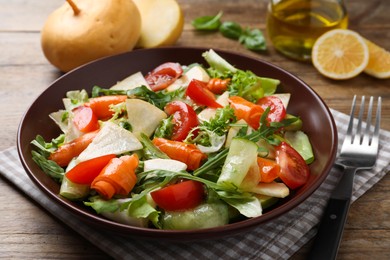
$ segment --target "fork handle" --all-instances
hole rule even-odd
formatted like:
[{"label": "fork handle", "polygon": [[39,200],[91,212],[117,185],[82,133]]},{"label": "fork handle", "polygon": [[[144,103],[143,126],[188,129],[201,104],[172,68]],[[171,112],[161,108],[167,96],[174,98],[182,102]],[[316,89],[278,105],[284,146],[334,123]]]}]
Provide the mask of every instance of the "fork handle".
[{"label": "fork handle", "polygon": [[320,260],[322,259],[327,260],[336,259],[336,258],[340,243],[348,213],[350,203],[350,199],[335,199],[331,198],[328,203],[327,208],[326,208],[315,240],[307,259]]},{"label": "fork handle", "polygon": [[325,210],[313,245],[307,259],[314,260],[329,260],[336,259],[348,213],[351,200],[353,181],[353,179],[357,168],[345,168],[341,179],[333,192]]}]

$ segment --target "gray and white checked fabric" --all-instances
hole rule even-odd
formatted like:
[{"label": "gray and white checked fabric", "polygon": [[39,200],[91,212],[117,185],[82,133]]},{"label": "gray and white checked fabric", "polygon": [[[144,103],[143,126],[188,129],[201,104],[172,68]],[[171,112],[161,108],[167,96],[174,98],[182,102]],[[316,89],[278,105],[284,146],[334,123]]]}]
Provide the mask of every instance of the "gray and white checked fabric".
[{"label": "gray and white checked fabric", "polygon": [[[116,259],[161,259],[176,258],[185,259],[189,258],[194,259],[288,259],[316,234],[316,226],[319,221],[329,195],[340,177],[341,172],[334,167],[325,181],[316,192],[299,206],[280,217],[255,228],[248,232],[231,237],[220,239],[186,243],[179,243],[159,241],[154,241],[124,238],[117,235],[93,229],[83,224],[62,208],[55,204],[36,187],[27,176],[19,161],[15,146],[0,152],[0,173],[28,196],[34,199],[48,211],[88,240],[111,256]],[[361,171],[355,176],[353,199],[355,201],[383,177],[390,169],[389,163],[390,155],[390,132],[381,130],[380,153],[376,166],[370,171]],[[349,116],[331,109],[339,132],[339,145],[341,146],[346,130]]]}]

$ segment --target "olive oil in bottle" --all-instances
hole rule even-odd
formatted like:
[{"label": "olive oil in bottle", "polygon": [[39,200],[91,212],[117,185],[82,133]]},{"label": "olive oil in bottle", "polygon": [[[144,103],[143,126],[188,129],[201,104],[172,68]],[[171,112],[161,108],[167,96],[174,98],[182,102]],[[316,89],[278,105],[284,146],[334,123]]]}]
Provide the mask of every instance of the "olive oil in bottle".
[{"label": "olive oil in bottle", "polygon": [[283,54],[291,58],[304,61],[311,59],[311,53],[312,47],[317,38],[327,31],[334,29],[347,28],[348,24],[348,18],[345,7],[342,0],[270,0],[270,2],[267,19],[267,34],[275,48]]}]

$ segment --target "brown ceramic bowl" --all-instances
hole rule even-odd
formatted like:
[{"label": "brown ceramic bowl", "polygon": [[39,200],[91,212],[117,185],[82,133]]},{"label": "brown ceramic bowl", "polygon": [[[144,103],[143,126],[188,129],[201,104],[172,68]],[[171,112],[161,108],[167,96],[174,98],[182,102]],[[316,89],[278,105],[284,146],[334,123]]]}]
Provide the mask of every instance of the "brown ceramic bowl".
[{"label": "brown ceramic bowl", "polygon": [[158,65],[168,61],[178,62],[185,65],[196,62],[205,64],[202,53],[207,50],[198,48],[159,48],[157,49],[138,50],[106,58],[90,63],[62,76],[44,91],[33,103],[23,117],[19,127],[17,142],[18,150],[21,161],[28,175],[39,188],[56,203],[73,213],[78,218],[101,229],[113,231],[123,235],[147,238],[161,238],[173,240],[187,240],[222,237],[247,230],[279,216],[296,207],[312,194],[326,178],[333,164],[336,155],[337,141],[337,130],[330,111],[323,101],[310,87],[297,77],[286,71],[272,64],[256,59],[233,53],[217,50],[220,55],[238,68],[252,71],[260,76],[276,78],[282,82],[277,92],[288,92],[292,94],[288,109],[288,113],[301,116],[304,123],[302,128],[308,135],[312,143],[316,159],[310,166],[311,174],[308,183],[294,192],[260,217],[249,219],[219,227],[199,230],[173,231],[134,227],[116,223],[101,217],[88,208],[59,196],[59,184],[46,175],[32,160],[30,142],[39,134],[48,140],[59,135],[60,131],[47,115],[52,112],[62,108],[62,99],[68,90],[85,89],[89,91],[96,85],[107,88],[129,75],[138,71],[146,73]]}]

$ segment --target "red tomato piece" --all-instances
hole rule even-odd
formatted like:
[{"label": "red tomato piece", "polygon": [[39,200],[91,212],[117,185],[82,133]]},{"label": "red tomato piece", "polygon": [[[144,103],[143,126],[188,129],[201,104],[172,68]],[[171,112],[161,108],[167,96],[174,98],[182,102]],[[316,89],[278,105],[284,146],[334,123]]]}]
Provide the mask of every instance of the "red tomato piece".
[{"label": "red tomato piece", "polygon": [[98,122],[98,118],[90,107],[82,106],[80,106],[72,110],[73,114],[74,112],[73,122],[76,127],[82,132],[87,133],[85,132],[90,132],[96,130],[100,127]]},{"label": "red tomato piece", "polygon": [[187,180],[176,184],[170,185],[158,190],[151,192],[151,195],[153,199],[159,207],[165,210],[172,211],[184,210],[193,208],[199,205],[203,200],[205,195],[204,190],[203,184],[199,182],[191,180]]},{"label": "red tomato piece", "polygon": [[276,161],[280,166],[279,178],[290,188],[293,189],[297,188],[305,184],[308,180],[310,174],[310,170],[308,166],[305,162],[301,155],[293,148],[288,144],[286,142],[282,142],[281,144],[276,147]]},{"label": "red tomato piece", "polygon": [[210,107],[215,108],[222,108],[223,106],[219,104],[216,100],[215,95],[208,89],[207,88],[207,83],[194,79],[189,83],[189,84],[186,91],[186,95],[192,99],[196,104]]},{"label": "red tomato piece", "polygon": [[162,64],[157,67],[150,72],[149,72],[145,78],[147,82],[153,91],[157,91],[162,90],[166,88],[182,75],[183,71],[182,68],[179,63],[168,62],[163,64]]},{"label": "red tomato piece", "polygon": [[179,141],[183,141],[187,136],[190,131],[199,124],[196,113],[193,108],[184,102],[180,101],[174,101],[167,104],[164,109],[168,115],[173,115],[174,124],[173,134],[170,140]]},{"label": "red tomato piece", "polygon": [[279,122],[283,120],[286,114],[286,111],[281,99],[275,96],[266,96],[262,98],[260,98],[257,102],[257,104],[261,106],[264,110],[268,107],[270,107],[270,110],[267,116],[267,120],[270,122]]},{"label": "red tomato piece", "polygon": [[81,162],[74,167],[69,171],[66,174],[66,176],[71,182],[79,184],[90,185],[93,181],[99,174],[102,170],[109,162],[112,159],[116,157],[113,153],[109,155],[105,155]]}]

